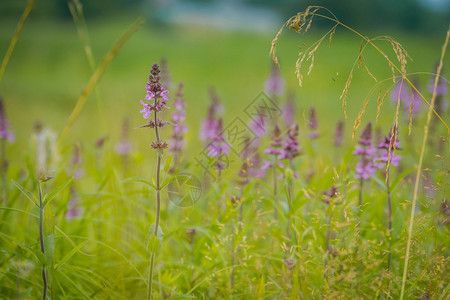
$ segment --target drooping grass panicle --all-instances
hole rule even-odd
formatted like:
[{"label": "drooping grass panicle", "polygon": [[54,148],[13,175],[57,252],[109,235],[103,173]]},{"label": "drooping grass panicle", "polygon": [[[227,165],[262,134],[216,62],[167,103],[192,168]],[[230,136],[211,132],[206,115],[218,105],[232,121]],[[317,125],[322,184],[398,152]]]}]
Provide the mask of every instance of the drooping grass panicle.
[{"label": "drooping grass panicle", "polygon": [[[342,23],[326,8],[318,6],[309,6],[306,10],[288,19],[286,23],[281,28],[272,42],[272,46],[270,52],[275,63],[278,64],[278,59],[276,53],[276,44],[281,33],[286,26],[295,31],[300,32],[313,15],[330,21],[334,23],[332,29],[314,43],[306,50],[300,51],[296,66],[296,73],[300,87],[302,84],[303,76],[301,71],[302,63],[308,54],[307,60],[311,60],[311,64],[308,73],[311,71],[314,60],[314,54],[326,35],[334,34],[336,26],[341,26],[345,28],[358,36],[368,45],[374,48],[387,62],[392,74],[392,79],[395,83],[396,71],[400,74],[404,80],[413,90],[417,92],[420,97],[450,133],[450,128],[438,113],[434,109],[423,95],[417,89],[408,78],[406,72],[406,67],[407,59],[410,58],[408,54],[401,44],[389,37],[384,36],[372,39],[364,36],[360,33],[352,28]],[[349,75],[340,97],[344,108],[344,115],[346,116],[347,107],[346,100],[348,92],[353,76],[353,69],[358,64],[363,67],[372,78],[376,80],[375,76],[367,68],[361,56],[364,47],[361,43],[360,53],[357,58],[355,63],[349,73]],[[388,42],[391,46],[400,64],[400,68],[374,43],[377,39]],[[325,14],[321,14],[320,10],[324,10]]]}]

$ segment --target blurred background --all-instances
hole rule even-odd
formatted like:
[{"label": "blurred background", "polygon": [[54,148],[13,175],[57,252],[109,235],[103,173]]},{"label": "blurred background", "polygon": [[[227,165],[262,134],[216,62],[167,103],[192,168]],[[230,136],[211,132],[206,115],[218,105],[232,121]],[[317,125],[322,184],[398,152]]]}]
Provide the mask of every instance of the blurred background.
[{"label": "blurred background", "polygon": [[[97,65],[125,30],[142,14],[147,22],[130,38],[107,68],[102,79],[90,97],[71,133],[72,141],[82,140],[92,144],[100,137],[107,136],[113,141],[119,138],[123,119],[130,119],[132,128],[143,124],[139,101],[144,96],[148,70],[153,63],[165,58],[173,88],[183,81],[185,98],[187,103],[188,147],[195,149],[200,124],[206,113],[210,99],[208,89],[214,86],[225,108],[225,124],[237,116],[243,116],[244,104],[249,103],[263,90],[265,80],[269,77],[273,65],[269,53],[272,40],[283,23],[290,17],[312,5],[322,5],[331,10],[341,21],[368,36],[389,35],[401,43],[413,59],[407,66],[409,73],[426,72],[414,77],[424,90],[438,60],[450,19],[450,0],[376,0],[272,1],[268,0],[224,1],[201,0],[189,1],[96,0],[82,2],[93,56]],[[26,145],[35,122],[39,120],[56,131],[63,127],[92,72],[66,1],[37,1],[26,23],[0,86],[0,90],[18,145]],[[306,113],[310,106],[316,106],[323,138],[333,133],[335,124],[344,117],[339,98],[360,47],[360,39],[342,28],[338,29],[330,48],[326,42],[317,52],[314,70],[304,81],[304,86],[300,88],[294,73],[299,46],[310,45],[330,29],[331,23],[316,18],[309,33],[299,35],[287,29],[279,39],[278,52],[281,65],[280,72],[286,83],[286,90],[279,101],[284,102],[289,94],[295,97],[301,126],[306,126]],[[27,0],[1,0],[0,5],[0,58],[5,54]],[[348,131],[374,83],[364,72],[356,72],[349,96]],[[392,72],[379,54],[367,48],[365,60],[372,73],[379,79],[388,79]],[[393,106],[384,105],[381,126],[386,130],[391,126]],[[143,131],[133,132],[133,142],[148,144],[150,139]],[[376,112],[376,99],[369,104],[364,122],[374,117]],[[390,55],[394,55],[389,44],[380,42],[380,47]]]}]

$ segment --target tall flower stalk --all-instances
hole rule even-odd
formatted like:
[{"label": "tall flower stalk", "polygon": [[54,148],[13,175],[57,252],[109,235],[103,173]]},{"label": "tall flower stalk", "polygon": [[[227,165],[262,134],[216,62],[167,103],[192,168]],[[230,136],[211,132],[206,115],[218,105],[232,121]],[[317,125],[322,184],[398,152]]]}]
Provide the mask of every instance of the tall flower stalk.
[{"label": "tall flower stalk", "polygon": [[14,134],[8,130],[9,126],[9,122],[7,121],[4,107],[3,100],[0,95],[0,171],[2,179],[2,189],[4,193],[3,198],[6,203],[8,196],[8,187],[6,175],[8,164],[6,157],[6,142],[8,141],[12,142],[14,139]]},{"label": "tall flower stalk", "polygon": [[357,165],[355,173],[355,177],[360,180],[359,201],[359,207],[361,207],[363,203],[363,190],[364,180],[369,180],[374,173],[376,169],[374,164],[374,160],[375,150],[372,145],[372,124],[369,122],[363,131],[360,138],[359,145],[357,145],[352,155],[360,155],[360,161]]},{"label": "tall flower stalk", "polygon": [[[381,156],[376,159],[376,167],[385,169],[386,185],[387,196],[386,197],[387,201],[388,215],[388,236],[391,237],[392,235],[392,222],[393,224],[392,211],[391,186],[390,185],[390,169],[388,166],[386,169],[386,165],[391,166],[398,166],[402,156],[394,154],[394,151],[399,148],[398,131],[397,126],[393,126],[390,131],[388,136],[384,140],[383,142],[378,145],[378,149],[382,150]],[[388,264],[388,269],[390,269],[391,261],[391,245],[389,245]]]},{"label": "tall flower stalk", "polygon": [[146,87],[147,93],[145,98],[148,102],[153,100],[153,103],[147,103],[141,100],[141,102],[143,109],[139,112],[142,113],[144,118],[149,120],[148,124],[143,126],[154,129],[156,139],[151,145],[152,148],[157,151],[156,178],[155,186],[156,194],[156,221],[150,228],[150,234],[153,235],[149,237],[150,259],[147,300],[152,298],[152,282],[155,257],[162,238],[162,231],[159,226],[160,221],[161,199],[161,184],[160,175],[161,163],[164,149],[168,147],[167,143],[161,140],[159,132],[159,128],[164,126],[168,122],[164,122],[158,119],[158,113],[165,108],[169,108],[165,105],[168,98],[167,94],[168,92],[160,82],[161,78],[159,75],[160,71],[158,64],[154,63],[150,71],[149,81]]}]

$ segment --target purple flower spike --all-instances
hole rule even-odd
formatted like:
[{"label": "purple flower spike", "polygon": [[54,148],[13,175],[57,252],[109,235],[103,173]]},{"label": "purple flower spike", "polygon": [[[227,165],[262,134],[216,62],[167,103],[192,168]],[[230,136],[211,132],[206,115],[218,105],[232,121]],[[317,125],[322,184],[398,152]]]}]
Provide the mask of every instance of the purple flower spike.
[{"label": "purple flower spike", "polygon": [[208,114],[205,120],[202,122],[200,130],[200,140],[207,141],[215,137],[215,133],[217,132],[217,116],[223,112],[223,108],[220,103],[219,99],[214,89],[212,87],[210,90],[211,103],[208,109]]},{"label": "purple flower spike", "polygon": [[150,71],[149,82],[146,86],[147,94],[144,98],[148,101],[154,100],[153,103],[146,103],[140,99],[140,102],[143,107],[143,109],[139,112],[143,114],[143,119],[148,119],[153,111],[158,112],[166,108],[170,108],[166,105],[166,101],[168,101],[167,93],[170,91],[165,90],[164,86],[160,82],[161,78],[159,75],[160,72],[158,64],[154,63]]},{"label": "purple flower spike", "polygon": [[283,94],[284,92],[284,81],[281,77],[279,73],[278,67],[274,62],[273,64],[272,71],[270,76],[266,81],[264,85],[265,90],[269,95],[270,96],[279,96]]},{"label": "purple flower spike", "polygon": [[15,138],[14,134],[12,132],[8,131],[9,125],[9,123],[6,118],[5,110],[3,104],[3,100],[0,96],[0,139],[5,139],[10,142],[13,142]]},{"label": "purple flower spike", "polygon": [[318,130],[317,132],[318,124],[315,109],[316,108],[312,107],[309,112],[309,115],[308,126],[311,132],[307,136],[311,139],[316,139],[319,135]]},{"label": "purple flower spike", "polygon": [[371,176],[375,173],[376,169],[374,162],[374,157],[376,152],[372,145],[371,138],[372,140],[372,124],[369,122],[363,131],[360,138],[359,145],[356,146],[353,155],[358,155],[361,157],[359,162],[356,167],[355,174],[355,178],[360,179],[369,180]]},{"label": "purple flower spike", "polygon": [[[409,87],[406,82],[401,79],[397,83],[391,94],[391,99],[394,104],[397,105],[397,101],[400,100],[406,114],[409,114],[411,105],[412,105],[412,116],[416,115],[420,110],[422,101],[421,98],[417,92]],[[419,84],[417,81],[413,84],[419,89]]]},{"label": "purple flower spike", "polygon": [[223,134],[223,123],[221,118],[217,120],[217,123],[216,132],[215,136],[209,144],[207,148],[208,150],[208,156],[213,157],[218,157],[222,155],[222,154],[227,155],[229,154],[230,146],[226,141],[226,140]]},{"label": "purple flower spike", "polygon": [[343,138],[343,133],[344,123],[343,121],[339,121],[337,125],[334,137],[334,144],[337,148],[338,147],[342,146]]},{"label": "purple flower spike", "polygon": [[398,138],[398,130],[396,126],[393,126],[390,131],[388,136],[384,138],[384,140],[378,145],[378,149],[382,150],[381,156],[377,157],[376,162],[376,166],[379,168],[385,168],[389,161],[389,165],[398,166],[402,156],[394,154],[395,150],[400,150],[399,147],[400,146]]},{"label": "purple flower spike", "polygon": [[292,159],[299,155],[300,155],[301,149],[298,142],[299,127],[298,123],[296,123],[288,129],[288,137],[283,148],[281,153],[279,157],[279,159]]},{"label": "purple flower spike", "polygon": [[179,84],[178,90],[176,95],[176,99],[174,105],[174,110],[172,116],[172,120],[175,125],[174,130],[171,141],[171,146],[172,144],[171,150],[175,152],[181,152],[183,148],[184,144],[184,135],[187,131],[187,125],[182,123],[185,121],[186,112],[185,111],[186,105],[183,99],[183,94],[182,92],[183,84]]},{"label": "purple flower spike", "polygon": [[294,94],[292,93],[290,93],[288,97],[288,101],[285,104],[284,109],[283,107],[282,117],[287,127],[288,127],[294,123],[295,113],[295,109]]}]

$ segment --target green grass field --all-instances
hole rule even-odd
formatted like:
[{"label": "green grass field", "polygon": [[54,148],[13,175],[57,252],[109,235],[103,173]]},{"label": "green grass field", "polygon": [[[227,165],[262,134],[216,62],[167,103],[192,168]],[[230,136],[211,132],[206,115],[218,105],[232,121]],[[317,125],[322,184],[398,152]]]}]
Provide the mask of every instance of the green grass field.
[{"label": "green grass field", "polygon": [[[224,126],[238,117],[248,120],[243,110],[262,90],[271,70],[270,46],[278,28],[270,34],[219,31],[212,29],[176,27],[164,28],[146,22],[125,44],[106,70],[64,143],[54,150],[48,145],[40,146],[34,127],[37,120],[59,135],[92,73],[74,23],[30,19],[25,25],[0,86],[7,117],[16,136],[15,143],[6,143],[5,157],[8,163],[0,213],[0,294],[6,299],[42,299],[42,264],[48,271],[50,299],[146,299],[150,253],[147,246],[150,225],[155,222],[155,193],[148,185],[124,180],[131,177],[142,177],[151,182],[155,175],[156,155],[149,146],[155,135],[146,129],[130,130],[127,136],[133,147],[131,154],[124,158],[113,149],[121,137],[123,119],[128,117],[131,129],[146,123],[139,112],[150,66],[165,57],[173,85],[183,82],[186,105],[187,143],[176,173],[196,174],[202,185],[202,195],[195,204],[184,208],[169,201],[166,191],[162,191],[161,227],[165,237],[157,255],[153,280],[153,298],[158,299],[399,299],[401,288],[414,183],[426,118],[425,108],[414,118],[413,131],[408,137],[408,118],[401,110],[399,118],[399,135],[402,161],[390,171],[393,218],[392,235],[387,231],[386,184],[383,172],[378,170],[364,185],[362,208],[358,204],[360,186],[354,170],[359,158],[352,154],[364,126],[370,121],[386,135],[394,122],[395,108],[388,95],[376,125],[378,88],[374,90],[355,140],[351,140],[353,123],[375,82],[360,69],[355,69],[348,99],[348,118],[345,123],[344,144],[338,149],[333,147],[335,125],[345,117],[340,96],[351,68],[358,56],[361,40],[339,27],[330,48],[327,39],[316,54],[314,69],[299,88],[294,72],[299,46],[310,45],[326,32],[313,27],[307,34],[284,33],[277,44],[281,75],[286,81],[286,94],[276,99],[282,107],[288,93],[294,93],[297,110],[295,117],[300,126],[300,142],[303,152],[293,163],[292,171],[300,174],[298,178],[289,177],[290,168],[279,170],[287,175],[278,181],[278,203],[274,204],[271,176],[253,178],[248,185],[238,184],[237,172],[243,162],[235,155],[219,181],[211,181],[196,170],[194,160],[205,146],[198,138],[200,125],[206,115],[210,101],[208,89],[214,86],[225,110]],[[450,294],[448,256],[448,214],[441,208],[448,196],[449,172],[449,153],[448,134],[444,126],[433,118],[423,166],[423,179],[420,184],[404,299],[417,299],[428,292],[431,299],[448,299]],[[368,33],[368,36],[390,35],[404,46],[413,60],[406,65],[410,78],[417,79],[425,97],[431,98],[426,87],[440,57],[445,35],[418,36],[397,32]],[[88,20],[88,32],[97,65],[119,37],[134,20],[134,15],[116,19]],[[32,202],[38,199],[38,159],[43,148],[48,153],[46,175],[56,177],[42,184],[45,193],[50,193],[73,178],[44,210],[46,259],[40,252],[39,229],[39,209]],[[390,68],[379,54],[368,48],[365,54],[365,63],[378,80],[385,80],[382,93],[393,85]],[[0,55],[7,51],[18,17],[0,21]],[[308,109],[316,107],[320,137],[312,142],[308,137]],[[68,219],[69,202],[76,199],[83,212],[79,218]],[[327,204],[322,193],[337,185],[338,195]],[[380,47],[395,59],[391,46],[379,42]],[[167,140],[173,129],[161,128],[161,135]],[[270,141],[269,133],[258,150],[261,154]],[[232,207],[230,196],[242,197],[237,207]],[[27,188],[34,196],[29,199],[16,186]],[[447,108],[441,115],[448,125],[450,120]],[[165,181],[173,175],[166,168],[162,173]],[[94,144],[104,136],[105,143],[101,148]],[[164,153],[163,167],[171,153],[170,149]],[[170,91],[169,107],[176,94],[174,89]],[[391,268],[387,268],[388,252],[392,255]],[[74,162],[77,150],[81,158]],[[274,218],[274,205],[279,217]]]}]

